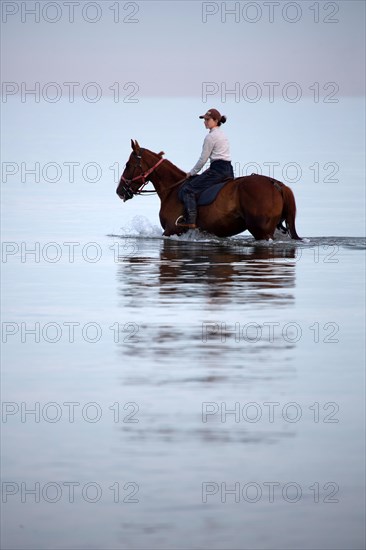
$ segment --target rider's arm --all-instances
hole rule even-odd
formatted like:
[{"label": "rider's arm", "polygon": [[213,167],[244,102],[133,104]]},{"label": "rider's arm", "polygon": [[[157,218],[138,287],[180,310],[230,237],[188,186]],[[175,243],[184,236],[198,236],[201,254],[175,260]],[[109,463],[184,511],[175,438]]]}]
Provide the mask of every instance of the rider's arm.
[{"label": "rider's arm", "polygon": [[199,159],[195,165],[188,173],[192,176],[197,174],[202,168],[206,163],[210,156],[214,145],[212,138],[210,134],[208,134],[205,138],[200,158]]}]

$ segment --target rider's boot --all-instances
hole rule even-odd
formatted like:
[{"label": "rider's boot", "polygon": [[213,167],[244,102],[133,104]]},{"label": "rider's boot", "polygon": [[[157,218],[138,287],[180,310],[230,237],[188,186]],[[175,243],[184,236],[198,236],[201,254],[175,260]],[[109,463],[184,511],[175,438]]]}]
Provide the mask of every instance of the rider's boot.
[{"label": "rider's boot", "polygon": [[197,227],[196,223],[197,217],[197,213],[196,200],[194,194],[190,193],[186,193],[184,197],[185,212],[185,216],[180,216],[176,221],[176,226],[188,229],[196,229]]}]

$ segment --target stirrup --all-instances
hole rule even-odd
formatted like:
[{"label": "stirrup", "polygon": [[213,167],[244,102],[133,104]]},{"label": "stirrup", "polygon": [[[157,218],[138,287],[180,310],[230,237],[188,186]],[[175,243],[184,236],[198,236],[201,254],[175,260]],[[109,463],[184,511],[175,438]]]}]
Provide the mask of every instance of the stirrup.
[{"label": "stirrup", "polygon": [[195,223],[190,223],[186,222],[183,215],[180,215],[177,219],[175,223],[176,226],[179,227],[191,229],[196,229],[197,227]]}]

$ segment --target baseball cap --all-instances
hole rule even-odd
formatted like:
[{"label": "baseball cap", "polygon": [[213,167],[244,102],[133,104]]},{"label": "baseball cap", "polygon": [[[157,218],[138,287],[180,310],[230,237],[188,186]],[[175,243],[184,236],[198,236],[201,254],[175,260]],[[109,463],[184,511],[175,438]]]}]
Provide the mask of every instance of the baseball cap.
[{"label": "baseball cap", "polygon": [[221,117],[221,115],[219,111],[215,109],[210,109],[203,115],[199,116],[200,119],[207,118],[211,118],[215,120],[220,121]]}]

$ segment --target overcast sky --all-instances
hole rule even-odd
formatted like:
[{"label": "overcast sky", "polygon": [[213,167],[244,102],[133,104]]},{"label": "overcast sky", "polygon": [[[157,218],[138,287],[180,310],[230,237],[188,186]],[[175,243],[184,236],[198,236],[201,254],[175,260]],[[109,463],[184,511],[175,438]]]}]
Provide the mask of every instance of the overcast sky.
[{"label": "overcast sky", "polygon": [[[108,88],[118,81],[120,86],[132,82],[138,84],[140,96],[202,96],[202,89],[207,89],[205,83],[215,83],[220,90],[229,90],[239,86],[241,93],[246,93],[245,85],[250,82],[277,82],[281,88],[290,82],[297,82],[304,94],[314,94],[309,88],[317,81],[322,86],[329,82],[337,83],[340,95],[363,95],[365,79],[365,1],[309,2],[214,2],[188,1],[84,2],[78,2],[2,2],[2,81],[7,82],[24,83],[31,88],[33,82],[48,83],[80,82],[80,87],[75,87],[76,93],[84,83],[97,82],[103,89],[103,93],[115,93]],[[125,93],[133,93],[133,88],[127,88]]]}]

